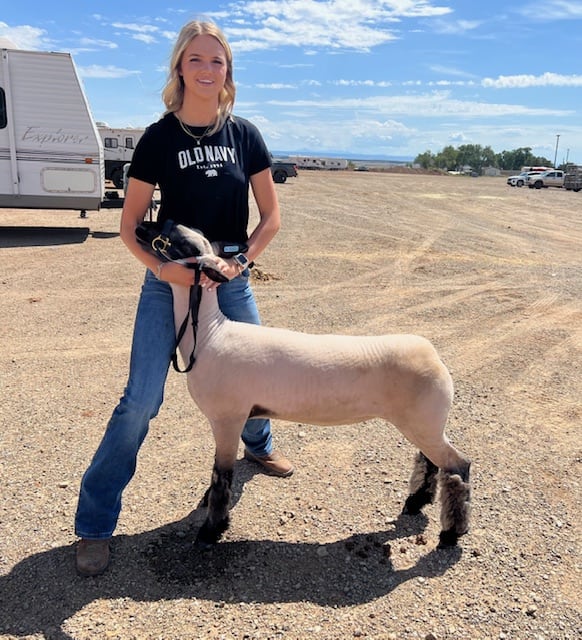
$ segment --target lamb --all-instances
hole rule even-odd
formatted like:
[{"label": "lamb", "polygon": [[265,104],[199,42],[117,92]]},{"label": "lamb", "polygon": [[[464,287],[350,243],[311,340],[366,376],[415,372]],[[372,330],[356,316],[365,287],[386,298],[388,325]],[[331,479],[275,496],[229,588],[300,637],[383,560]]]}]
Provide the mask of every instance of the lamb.
[{"label": "lamb", "polygon": [[[248,417],[265,417],[288,421],[322,425],[352,424],[379,416],[393,424],[417,450],[403,513],[418,514],[425,505],[433,502],[440,484],[441,520],[439,548],[453,547],[468,530],[470,514],[470,460],[450,444],[444,432],[453,397],[453,383],[450,375],[430,341],[415,335],[354,336],[340,335],[313,335],[281,329],[230,321],[220,311],[215,291],[200,290],[197,335],[190,331],[180,332],[179,350],[185,362],[193,355],[194,364],[187,374],[188,392],[210,422],[216,447],[211,483],[206,495],[207,517],[197,535],[196,546],[206,548],[217,543],[228,527],[233,472],[243,427]],[[209,243],[200,232],[174,224],[172,241],[187,255],[196,256],[196,267],[218,280],[225,278],[217,269],[217,246]],[[172,284],[176,327],[180,327],[192,310],[190,289]]]}]

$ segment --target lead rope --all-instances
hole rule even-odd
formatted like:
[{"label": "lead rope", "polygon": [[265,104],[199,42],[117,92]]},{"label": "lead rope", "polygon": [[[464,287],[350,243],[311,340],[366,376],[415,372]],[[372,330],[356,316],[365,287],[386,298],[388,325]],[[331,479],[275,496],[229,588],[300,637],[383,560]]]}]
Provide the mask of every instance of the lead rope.
[{"label": "lead rope", "polygon": [[[200,304],[202,296],[202,288],[200,284],[201,271],[198,264],[192,265],[196,269],[195,274],[195,280],[194,285],[190,287],[189,304],[189,310],[178,332],[175,345],[174,351],[172,355],[172,363],[175,370],[180,373],[186,373],[191,370],[195,362],[195,351],[197,342],[198,316]],[[178,362],[178,348],[187,328],[188,323],[188,319],[191,314],[192,319],[193,339],[193,347],[190,355],[189,362],[185,369],[180,369]]]}]

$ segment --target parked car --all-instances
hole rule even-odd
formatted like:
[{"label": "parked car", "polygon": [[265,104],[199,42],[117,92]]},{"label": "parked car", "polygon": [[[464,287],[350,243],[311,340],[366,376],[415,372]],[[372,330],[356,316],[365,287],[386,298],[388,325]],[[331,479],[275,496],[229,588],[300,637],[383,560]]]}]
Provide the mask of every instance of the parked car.
[{"label": "parked car", "polygon": [[546,171],[540,174],[528,176],[527,185],[530,188],[534,188],[538,189],[552,187],[562,188],[564,184],[564,172],[560,170],[552,170],[550,171]]},{"label": "parked car", "polygon": [[538,175],[543,171],[525,171],[517,175],[509,176],[507,179],[507,184],[513,187],[521,187],[525,185],[527,181],[528,177]]}]

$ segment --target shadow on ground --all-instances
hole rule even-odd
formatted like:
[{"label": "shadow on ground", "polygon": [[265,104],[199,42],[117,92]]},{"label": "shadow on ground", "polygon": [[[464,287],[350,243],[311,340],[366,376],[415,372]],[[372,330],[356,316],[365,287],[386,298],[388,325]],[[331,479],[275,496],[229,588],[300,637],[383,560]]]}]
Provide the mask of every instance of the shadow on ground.
[{"label": "shadow on ground", "polygon": [[52,246],[72,244],[80,244],[86,241],[89,236],[98,239],[106,239],[120,236],[118,232],[93,232],[87,227],[78,228],[72,227],[11,227],[0,227],[0,248],[7,248],[41,246]]},{"label": "shadow on ground", "polygon": [[[72,640],[62,629],[63,622],[94,600],[127,598],[147,602],[194,598],[220,602],[252,602],[269,603],[309,601],[324,606],[348,606],[369,602],[388,593],[406,581],[420,576],[428,578],[441,575],[458,562],[462,554],[461,548],[429,551],[413,566],[404,570],[395,570],[391,562],[391,542],[421,534],[428,524],[425,516],[400,516],[390,530],[357,534],[329,543],[258,540],[221,542],[210,551],[202,552],[194,548],[193,541],[206,513],[200,505],[183,519],[141,534],[116,536],[112,543],[112,562],[106,573],[98,578],[81,578],[74,572],[74,545],[62,546],[27,557],[0,579],[0,634],[21,637],[40,633],[52,640]],[[235,489],[235,503],[240,498],[243,483],[255,474],[250,465],[246,465]]]}]

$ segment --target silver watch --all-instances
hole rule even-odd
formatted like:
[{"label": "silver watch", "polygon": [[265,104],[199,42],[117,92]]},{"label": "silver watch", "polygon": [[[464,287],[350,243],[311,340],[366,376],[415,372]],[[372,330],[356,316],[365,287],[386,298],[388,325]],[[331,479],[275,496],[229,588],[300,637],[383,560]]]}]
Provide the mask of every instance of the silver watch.
[{"label": "silver watch", "polygon": [[234,254],[233,258],[241,268],[241,270],[242,270],[246,269],[249,265],[250,262],[246,256],[242,253],[239,253],[235,255]]}]

